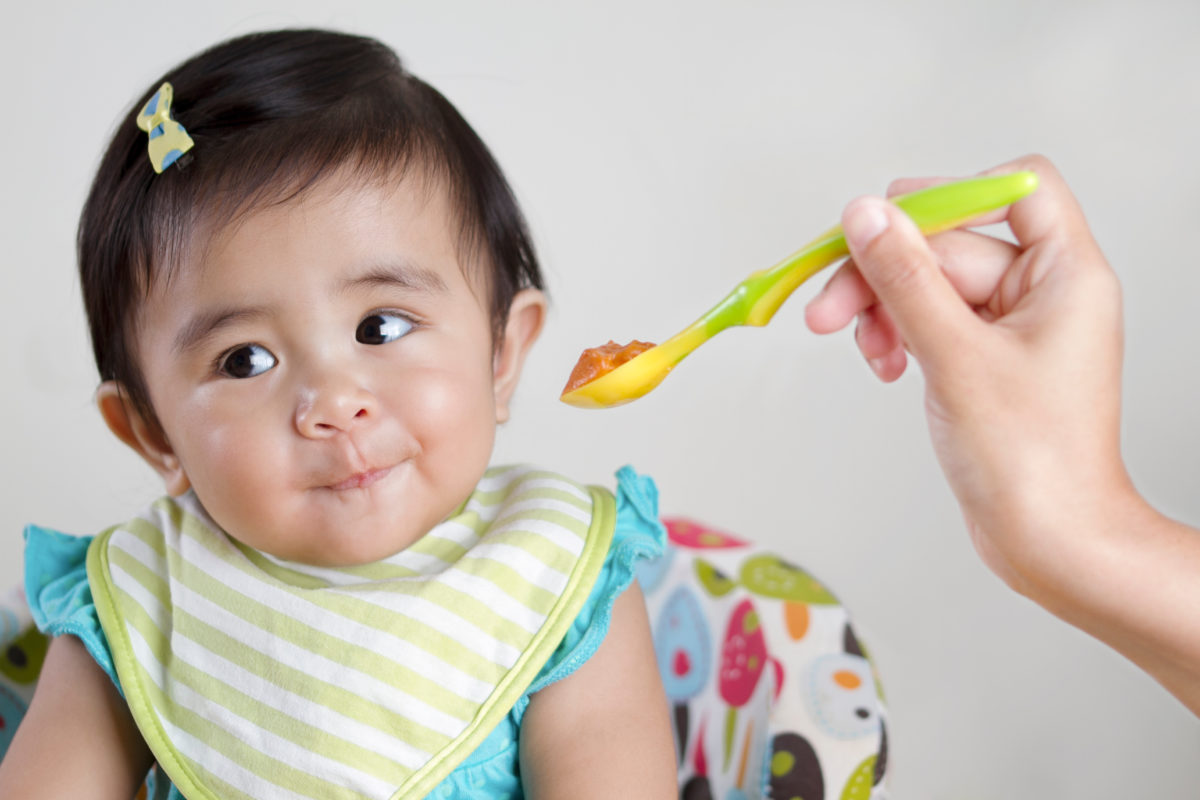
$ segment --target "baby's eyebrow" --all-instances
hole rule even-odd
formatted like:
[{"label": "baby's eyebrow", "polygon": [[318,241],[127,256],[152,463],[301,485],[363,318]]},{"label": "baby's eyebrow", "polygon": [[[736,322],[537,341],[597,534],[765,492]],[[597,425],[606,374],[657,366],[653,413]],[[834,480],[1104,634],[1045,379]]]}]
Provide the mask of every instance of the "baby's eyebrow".
[{"label": "baby's eyebrow", "polygon": [[230,307],[212,309],[193,316],[178,332],[175,338],[173,349],[177,356],[195,349],[221,329],[238,322],[258,320],[268,315],[268,309],[261,307]]},{"label": "baby's eyebrow", "polygon": [[344,280],[337,289],[341,292],[362,288],[369,288],[381,286],[393,286],[430,293],[438,293],[447,291],[447,286],[444,280],[437,272],[406,261],[399,261],[375,265],[361,274]]}]

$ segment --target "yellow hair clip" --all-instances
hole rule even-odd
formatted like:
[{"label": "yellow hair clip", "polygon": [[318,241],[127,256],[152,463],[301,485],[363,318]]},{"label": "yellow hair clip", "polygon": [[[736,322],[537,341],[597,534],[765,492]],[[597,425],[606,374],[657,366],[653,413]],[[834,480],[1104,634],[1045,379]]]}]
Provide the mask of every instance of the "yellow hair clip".
[{"label": "yellow hair clip", "polygon": [[168,82],[164,82],[157,92],[153,95],[139,114],[137,120],[138,127],[149,134],[149,156],[155,172],[160,174],[181,156],[193,147],[194,143],[182,125],[172,119],[170,115],[173,96],[173,86]]}]

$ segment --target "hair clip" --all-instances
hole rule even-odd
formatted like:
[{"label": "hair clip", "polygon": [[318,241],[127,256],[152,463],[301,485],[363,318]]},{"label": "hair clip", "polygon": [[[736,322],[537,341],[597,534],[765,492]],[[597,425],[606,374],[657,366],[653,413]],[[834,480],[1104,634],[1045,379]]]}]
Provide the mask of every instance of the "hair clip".
[{"label": "hair clip", "polygon": [[157,92],[153,95],[139,114],[136,121],[139,128],[149,134],[149,156],[155,172],[160,174],[181,156],[192,148],[194,143],[182,125],[171,118],[171,106],[173,98],[173,86],[168,82],[164,82]]}]

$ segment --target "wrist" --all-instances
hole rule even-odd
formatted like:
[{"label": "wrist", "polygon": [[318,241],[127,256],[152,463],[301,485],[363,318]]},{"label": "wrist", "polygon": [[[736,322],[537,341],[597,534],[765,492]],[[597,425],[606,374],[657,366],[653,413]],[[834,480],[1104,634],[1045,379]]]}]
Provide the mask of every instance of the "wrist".
[{"label": "wrist", "polygon": [[1130,481],[1122,475],[1122,480],[1060,498],[1054,510],[1044,510],[1037,520],[1026,523],[1020,555],[1013,555],[1014,589],[1069,622],[1084,627],[1088,617],[1105,617],[1106,607],[1121,600],[1114,596],[1117,584],[1122,581],[1123,567],[1137,551],[1140,537],[1157,522],[1158,514],[1137,491]]},{"label": "wrist", "polygon": [[1195,612],[1200,601],[1195,580],[1200,571],[1200,532],[1158,513],[1127,480],[1079,503],[1065,503],[1053,523],[1057,529],[1034,529],[1037,542],[1028,544],[1024,557],[1013,558],[1013,588],[1060,618],[1113,647],[1159,678],[1181,667],[1194,673],[1200,663],[1200,621]]},{"label": "wrist", "polygon": [[[959,483],[955,487],[976,547],[986,564],[1013,590],[1050,609],[1083,590],[1081,578],[1101,552],[1109,552],[1122,546],[1122,532],[1136,529],[1136,524],[1121,524],[1117,521],[1137,519],[1149,508],[1129,480],[1120,457],[1100,458],[1095,451],[1064,460],[1060,448],[1025,448],[1020,459],[976,458],[974,480]],[[966,471],[947,469],[948,476]],[[1076,468],[1074,464],[1088,464],[1088,468]]]}]

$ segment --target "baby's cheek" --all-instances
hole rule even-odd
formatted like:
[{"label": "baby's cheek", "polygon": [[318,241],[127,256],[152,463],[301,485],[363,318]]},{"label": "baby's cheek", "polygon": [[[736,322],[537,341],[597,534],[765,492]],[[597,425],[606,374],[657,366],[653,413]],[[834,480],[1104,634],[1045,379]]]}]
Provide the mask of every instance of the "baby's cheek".
[{"label": "baby's cheek", "polygon": [[[484,376],[460,373],[433,375],[421,382],[403,411],[404,423],[418,439],[425,456],[444,466],[447,460],[458,460],[466,470],[474,469],[482,462],[485,467],[489,458],[495,433],[495,411],[490,375]],[[468,474],[462,480],[472,480]]]},{"label": "baby's cheek", "polygon": [[466,428],[476,430],[488,419],[492,409],[492,388],[490,378],[474,372],[430,369],[421,378],[408,381],[400,390],[402,397],[397,410],[403,421],[423,430],[425,436],[452,436]]},{"label": "baby's cheek", "polygon": [[262,436],[254,436],[251,431],[224,428],[210,430],[201,443],[202,451],[189,467],[193,488],[204,506],[222,526],[231,531],[243,527],[258,511],[267,509],[273,487],[287,480],[287,465],[293,460],[278,452],[278,447]]}]

